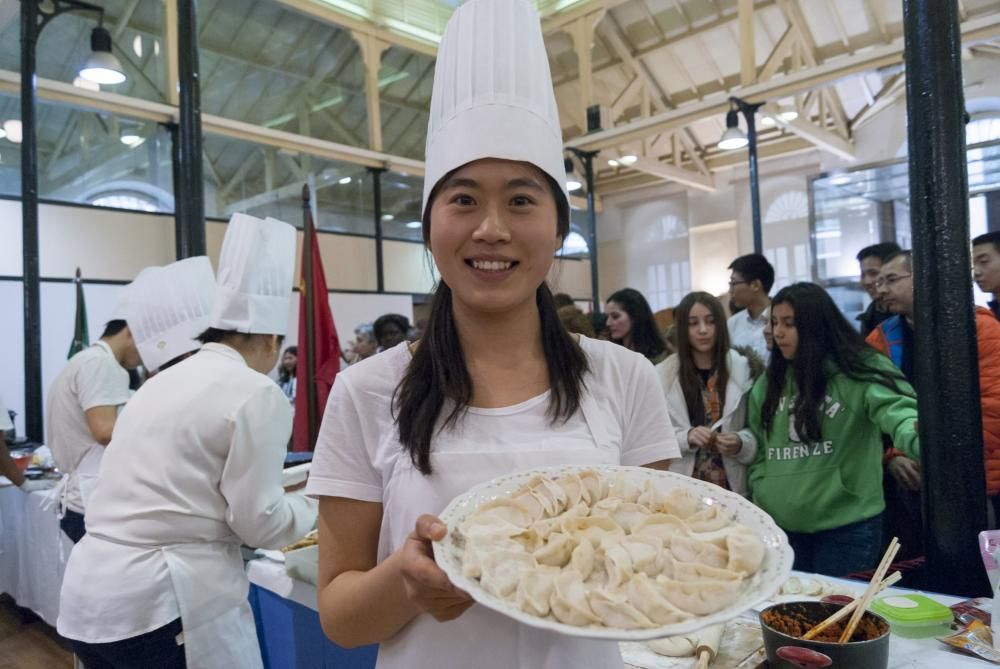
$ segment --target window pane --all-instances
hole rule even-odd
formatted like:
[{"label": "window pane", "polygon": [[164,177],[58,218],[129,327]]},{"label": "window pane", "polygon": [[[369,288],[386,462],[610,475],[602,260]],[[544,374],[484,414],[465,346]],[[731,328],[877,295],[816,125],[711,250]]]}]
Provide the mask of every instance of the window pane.
[{"label": "window pane", "polygon": [[[102,112],[87,111],[64,105],[39,100],[36,105],[38,142],[39,192],[40,199],[149,211],[172,212],[174,204],[169,134],[159,125]],[[20,146],[8,140],[0,140],[0,193],[20,197]],[[19,98],[0,95],[0,119],[19,118]]]},{"label": "window pane", "polygon": [[[101,90],[157,102],[166,102],[166,50],[164,46],[164,3],[160,0],[108,0],[99,3],[104,9],[104,26],[108,27],[113,39],[113,53],[121,63],[128,78],[119,85],[100,86]],[[38,77],[74,84],[79,70],[89,56],[91,31],[97,27],[97,13],[75,11],[59,15],[46,25],[39,38],[36,55]],[[0,32],[0,69],[20,71],[19,2],[6,2],[3,9],[14,14]]]},{"label": "window pane", "polygon": [[352,164],[274,149],[249,142],[209,134],[204,139],[206,182],[206,216],[228,219],[233,213],[242,212],[261,217],[271,216],[299,227],[303,224],[302,187],[309,184],[316,214],[315,225],[321,230],[374,235],[373,203],[370,173],[364,168]]}]

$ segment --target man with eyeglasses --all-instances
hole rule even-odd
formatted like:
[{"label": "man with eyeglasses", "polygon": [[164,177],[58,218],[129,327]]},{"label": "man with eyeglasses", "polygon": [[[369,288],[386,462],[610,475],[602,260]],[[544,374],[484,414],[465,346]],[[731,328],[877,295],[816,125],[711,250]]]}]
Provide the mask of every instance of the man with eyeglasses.
[{"label": "man with eyeglasses", "polygon": [[884,242],[865,247],[856,255],[860,268],[860,283],[871,298],[871,302],[865,311],[856,318],[859,322],[862,336],[867,337],[875,327],[893,315],[880,302],[876,285],[882,266],[889,257],[900,252],[900,248],[895,242]]},{"label": "man with eyeglasses", "polygon": [[[902,251],[886,259],[876,282],[878,297],[884,306],[895,315],[877,326],[867,338],[868,343],[891,358],[918,392],[922,390],[915,369],[914,329],[916,322],[914,314],[913,265],[911,251]],[[975,314],[976,320],[983,427],[987,489],[997,519],[1000,520],[1000,324],[988,309],[978,307]],[[919,523],[919,494],[921,482],[919,464],[895,449],[888,448],[885,455],[886,468],[898,483],[900,495]],[[887,494],[887,507],[891,505]]]},{"label": "man with eyeglasses", "polygon": [[763,332],[770,315],[770,300],[769,293],[774,283],[774,269],[766,257],[760,254],[748,254],[735,259],[729,267],[731,274],[729,285],[729,294],[733,307],[740,310],[732,315],[727,322],[732,347],[747,347],[753,349],[766,363],[769,355]]}]

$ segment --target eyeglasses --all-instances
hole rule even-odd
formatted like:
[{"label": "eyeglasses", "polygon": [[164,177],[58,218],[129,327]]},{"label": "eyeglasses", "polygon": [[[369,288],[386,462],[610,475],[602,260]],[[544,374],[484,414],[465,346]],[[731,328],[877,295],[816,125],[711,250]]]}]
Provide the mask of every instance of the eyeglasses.
[{"label": "eyeglasses", "polygon": [[906,275],[891,275],[877,279],[874,284],[876,288],[889,287],[893,286],[901,280],[906,278],[910,278],[912,274]]},{"label": "eyeglasses", "polygon": [[744,280],[740,280],[734,281],[735,280],[730,280],[728,285],[732,288],[733,287],[737,285],[744,284],[748,284],[749,282]]}]

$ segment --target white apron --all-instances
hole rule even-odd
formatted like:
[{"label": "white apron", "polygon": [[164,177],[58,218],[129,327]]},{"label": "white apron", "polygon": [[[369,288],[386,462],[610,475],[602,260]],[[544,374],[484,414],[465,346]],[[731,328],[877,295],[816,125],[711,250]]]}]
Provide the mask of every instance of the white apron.
[{"label": "white apron", "polygon": [[213,542],[177,544],[155,547],[126,543],[90,533],[88,540],[106,541],[136,550],[160,552],[167,564],[183,627],[183,641],[188,669],[217,669],[224,667],[259,669],[263,667],[253,614],[248,601],[249,582],[245,573],[239,545],[231,542]]},{"label": "white apron", "polygon": [[79,490],[83,508],[86,508],[87,501],[97,482],[104,450],[102,446],[95,444],[89,448],[76,467],[71,473],[65,474],[60,478],[56,486],[47,493],[41,508],[48,510],[57,508],[59,518],[64,517],[67,506],[66,502],[70,485],[75,484]]},{"label": "white apron", "polygon": [[[416,669],[449,667],[531,669],[605,669],[623,666],[617,643],[576,639],[528,627],[476,604],[455,621],[441,624],[429,615],[421,614],[392,639],[380,645],[377,669]],[[414,467],[408,455],[402,454],[396,459],[383,494],[383,526],[380,552],[387,552],[388,539],[406,536],[412,531],[419,515],[440,513],[451,500],[476,485],[501,475],[528,469],[566,464],[620,464],[619,450],[609,447],[594,399],[585,391],[580,407],[594,440],[588,449],[579,441],[564,445],[540,434],[541,449],[534,451],[481,451],[457,453],[432,453],[430,459],[434,476],[426,477]]]}]

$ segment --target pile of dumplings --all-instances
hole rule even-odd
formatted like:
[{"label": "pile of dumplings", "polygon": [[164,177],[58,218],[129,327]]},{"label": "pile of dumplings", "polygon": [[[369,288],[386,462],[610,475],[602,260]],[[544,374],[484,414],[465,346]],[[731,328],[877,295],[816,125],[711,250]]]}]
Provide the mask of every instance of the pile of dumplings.
[{"label": "pile of dumplings", "polygon": [[735,523],[718,505],[706,505],[682,487],[663,491],[647,479],[642,489],[621,471],[608,478],[593,470],[567,473],[556,479],[536,476],[512,494],[483,504],[464,519],[453,539],[461,544],[463,575],[478,582],[485,591],[514,604],[525,613],[571,625],[631,629],[656,628],[723,610],[738,599],[749,577],[759,570],[765,555],[765,546],[747,527]]}]

